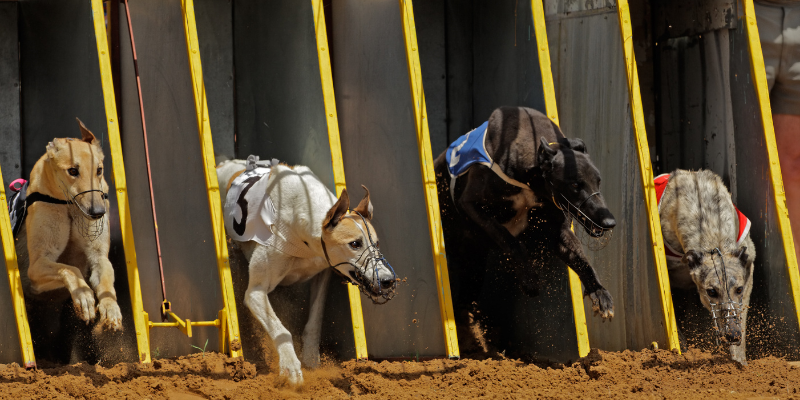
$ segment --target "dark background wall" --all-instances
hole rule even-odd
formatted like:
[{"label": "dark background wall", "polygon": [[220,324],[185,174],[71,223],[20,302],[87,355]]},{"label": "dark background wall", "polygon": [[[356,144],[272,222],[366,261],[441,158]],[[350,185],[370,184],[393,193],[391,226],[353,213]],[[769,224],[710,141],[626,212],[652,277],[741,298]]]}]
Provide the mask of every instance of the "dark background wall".
[{"label": "dark background wall", "polygon": [[[4,185],[21,176],[20,93],[19,57],[18,48],[18,3],[6,2],[0,2],[0,137],[2,141],[0,148],[0,164]],[[10,298],[11,294],[8,279],[0,279],[0,298],[7,300],[0,302],[0,316],[7,322],[0,327],[0,362],[5,363],[15,362],[20,363],[22,355],[20,351],[17,329],[14,319],[14,312]],[[10,196],[8,190],[5,195]]]}]

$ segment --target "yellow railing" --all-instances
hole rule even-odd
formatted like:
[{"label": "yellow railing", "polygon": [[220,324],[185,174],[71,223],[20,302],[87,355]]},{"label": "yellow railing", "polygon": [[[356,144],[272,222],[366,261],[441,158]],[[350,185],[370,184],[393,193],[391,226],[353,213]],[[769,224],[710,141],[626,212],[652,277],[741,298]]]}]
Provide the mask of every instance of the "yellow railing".
[{"label": "yellow railing", "polygon": [[[330,60],[329,48],[326,27],[323,4],[322,0],[311,0],[312,5],[318,57],[328,132],[333,171],[336,193],[338,197],[346,186],[337,114]],[[351,283],[347,283],[347,287],[350,306],[356,353],[356,359],[367,359],[368,355],[360,293],[357,287]]]},{"label": "yellow railing", "polygon": [[627,0],[617,0],[619,23],[625,60],[630,104],[639,161],[640,171],[647,210],[649,226],[653,245],[653,251],[656,269],[665,328],[669,348],[680,352],[680,347],[667,268],[654,185],[642,103],[634,52],[629,8]]},{"label": "yellow railing", "polygon": [[437,282],[436,283],[447,354],[449,358],[460,358],[449,279],[439,207],[438,196],[432,157],[428,122],[416,34],[412,0],[399,0],[404,35],[410,86],[412,97],[419,156],[424,186],[431,245]]}]

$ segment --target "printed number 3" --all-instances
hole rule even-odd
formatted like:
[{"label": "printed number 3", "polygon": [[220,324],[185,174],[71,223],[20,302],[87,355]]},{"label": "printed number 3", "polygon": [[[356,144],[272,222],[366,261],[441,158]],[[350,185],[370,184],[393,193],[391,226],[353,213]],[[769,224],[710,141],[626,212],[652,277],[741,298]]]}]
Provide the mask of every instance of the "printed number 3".
[{"label": "printed number 3", "polygon": [[240,221],[233,220],[233,226],[234,232],[241,236],[244,234],[246,227],[246,223],[248,215],[248,202],[245,197],[249,190],[256,182],[260,180],[261,176],[253,176],[248,178],[244,182],[245,186],[243,190],[242,190],[236,203],[241,209],[241,216]]}]

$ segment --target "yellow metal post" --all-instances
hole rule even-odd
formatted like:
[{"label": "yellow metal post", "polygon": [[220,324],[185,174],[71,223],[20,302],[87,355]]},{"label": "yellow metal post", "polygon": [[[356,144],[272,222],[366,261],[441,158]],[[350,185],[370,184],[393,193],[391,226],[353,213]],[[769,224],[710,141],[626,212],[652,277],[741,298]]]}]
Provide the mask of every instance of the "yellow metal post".
[{"label": "yellow metal post", "polygon": [[[531,0],[531,6],[537,45],[537,49],[543,85],[544,96],[547,116],[558,126],[559,124],[554,84],[552,76],[548,41],[546,30],[546,22],[541,0]],[[578,276],[573,270],[568,270],[571,300],[573,308],[573,315],[576,328],[576,334],[579,354],[582,358],[589,353],[590,349],[583,298],[582,285]]]},{"label": "yellow metal post", "polygon": [[[537,45],[537,49],[543,85],[544,96],[547,116],[558,126],[559,124],[556,99],[551,67],[549,49],[546,30],[546,23],[543,9],[542,0],[531,0],[531,6]],[[576,329],[576,334],[579,356],[583,357],[589,354],[590,347],[584,305],[582,284],[576,273],[569,267],[568,272],[570,288],[571,301],[573,308],[573,316]]]},{"label": "yellow metal post", "polygon": [[680,347],[667,268],[655,191],[643,111],[637,69],[634,52],[629,8],[627,0],[617,0],[619,23],[625,60],[630,102],[641,175],[647,209],[657,275],[665,329],[669,348],[680,352]]},{"label": "yellow metal post", "polygon": [[149,338],[145,314],[144,314],[136,253],[130,213],[130,204],[128,200],[127,188],[122,151],[110,62],[102,0],[91,0],[93,22],[99,60],[101,79],[112,163],[112,170],[117,196],[121,232],[127,267],[128,280],[131,299],[139,358],[141,362],[150,362]]},{"label": "yellow metal post", "polygon": [[786,261],[786,266],[793,299],[798,322],[800,323],[800,276],[788,212],[777,149],[769,97],[769,93],[756,17],[752,0],[743,0],[750,55],[752,78],[758,99],[769,163],[769,170],[775,205]]},{"label": "yellow metal post", "polygon": [[216,174],[214,154],[201,62],[200,52],[194,11],[193,0],[181,0],[185,32],[192,82],[200,141],[211,216],[217,261],[224,308],[227,312],[227,338],[231,357],[237,357],[242,355],[237,311],[235,301],[220,201],[219,186]]},{"label": "yellow metal post", "polygon": [[[312,5],[318,57],[328,132],[336,194],[339,196],[346,186],[338,123],[338,117],[335,100],[324,11],[322,0],[311,0]],[[356,359],[360,360],[368,358],[367,348],[360,293],[355,285],[348,283],[347,287],[350,306],[356,352]]]},{"label": "yellow metal post", "polygon": [[2,178],[2,172],[0,169],[0,210],[0,238],[2,242],[12,304],[20,342],[20,347],[24,365],[26,369],[36,368],[36,364],[34,354],[31,336],[27,316],[23,291],[19,272],[14,240],[8,208],[6,207],[7,201],[5,190],[5,185]]},{"label": "yellow metal post", "polygon": [[430,236],[437,282],[437,290],[447,353],[450,358],[460,358],[449,280],[440,215],[437,189],[431,151],[427,114],[418,49],[412,1],[408,0],[399,0],[404,35],[410,86],[412,97],[421,169],[425,192]]}]

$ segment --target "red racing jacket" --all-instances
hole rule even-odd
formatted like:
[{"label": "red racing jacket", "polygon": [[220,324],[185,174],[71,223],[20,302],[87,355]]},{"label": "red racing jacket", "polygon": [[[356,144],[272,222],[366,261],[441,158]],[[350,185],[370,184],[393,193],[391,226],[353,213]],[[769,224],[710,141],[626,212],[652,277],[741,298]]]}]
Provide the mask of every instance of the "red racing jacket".
[{"label": "red racing jacket", "polygon": [[[751,222],[745,215],[734,206],[737,213],[738,219],[739,230],[737,238],[737,246],[741,246],[751,227]],[[654,179],[654,183],[656,192],[657,203],[660,211],[660,203],[664,192],[669,182],[670,174],[661,174]],[[677,250],[669,245],[666,240],[664,240],[665,252],[667,260],[676,261],[681,261],[684,254],[683,252]]]}]

